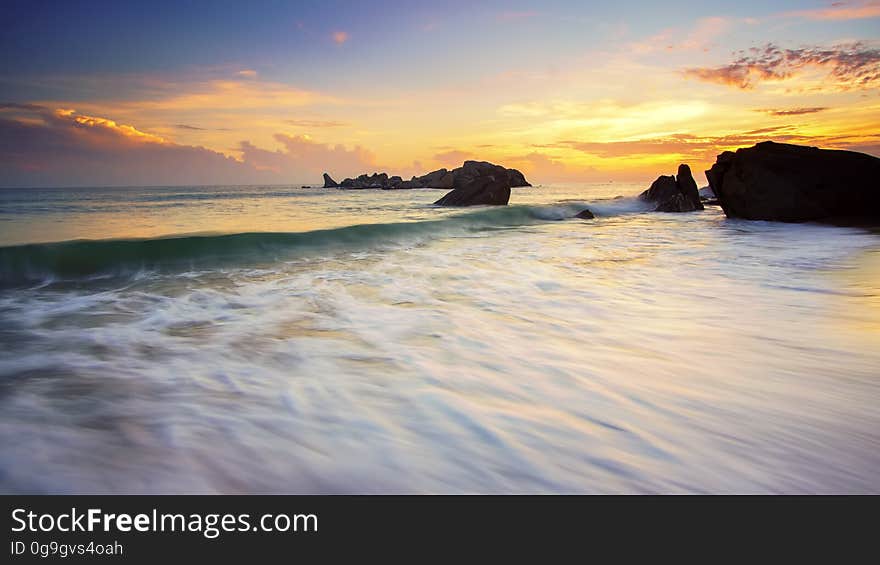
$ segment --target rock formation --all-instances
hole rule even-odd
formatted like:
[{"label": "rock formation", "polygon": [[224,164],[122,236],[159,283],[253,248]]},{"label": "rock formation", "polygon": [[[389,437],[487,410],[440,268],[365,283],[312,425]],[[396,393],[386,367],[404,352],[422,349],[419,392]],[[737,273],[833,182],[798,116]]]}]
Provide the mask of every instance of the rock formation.
[{"label": "rock formation", "polygon": [[585,209],[575,215],[576,218],[587,219],[591,219],[595,218],[595,216],[589,209]]},{"label": "rock formation", "polygon": [[850,218],[862,218],[873,221],[880,219],[880,159],[869,155],[848,151],[822,149],[767,141],[754,146],[720,154],[706,176],[727,217],[793,222]]},{"label": "rock formation", "polygon": [[[450,171],[444,168],[436,170],[419,177],[412,176],[411,180],[405,181],[399,176],[389,176],[385,173],[374,173],[370,175],[363,174],[354,179],[347,178],[337,185],[327,173],[324,174],[325,187],[337,187],[349,189],[363,189],[376,188],[388,190],[399,189],[428,188],[439,188],[443,189],[462,188],[477,178],[491,173],[497,165],[483,161],[465,161],[462,166]],[[520,171],[513,169],[504,169],[506,177],[511,187],[520,187],[531,186]]]},{"label": "rock formation", "polygon": [[497,205],[506,205],[509,200],[511,191],[510,176],[506,168],[495,165],[488,167],[480,166],[477,172],[457,176],[454,180],[456,188],[434,203],[437,205],[446,206]]},{"label": "rock formation", "polygon": [[661,176],[645,191],[639,195],[640,199],[656,203],[655,211],[668,212],[687,212],[704,209],[696,184],[688,164],[680,164],[677,177],[671,176]]}]

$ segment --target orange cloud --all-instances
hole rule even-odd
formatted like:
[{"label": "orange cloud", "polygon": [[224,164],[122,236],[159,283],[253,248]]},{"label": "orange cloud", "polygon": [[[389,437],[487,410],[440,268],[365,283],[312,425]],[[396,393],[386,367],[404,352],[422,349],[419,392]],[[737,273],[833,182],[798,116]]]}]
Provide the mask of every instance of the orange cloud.
[{"label": "orange cloud", "polygon": [[[239,69],[198,69],[187,75],[123,75],[113,80],[107,75],[83,76],[76,84],[76,88],[108,93],[107,97],[78,100],[43,100],[39,103],[49,108],[74,107],[84,115],[110,117],[118,123],[137,124],[138,128],[154,135],[192,145],[203,145],[231,156],[239,154],[235,148],[242,139],[250,139],[259,145],[272,146],[274,133],[285,131],[287,119],[319,118],[290,124],[299,128],[340,127],[351,122],[350,102],[336,95],[254,76],[241,76]],[[326,116],[340,107],[343,115]],[[61,77],[62,83],[73,82],[72,77]],[[119,96],[111,96],[115,92],[123,93]]]},{"label": "orange cloud", "polygon": [[348,32],[342,31],[337,31],[332,33],[332,38],[334,42],[340,45],[348,41],[349,37]]},{"label": "orange cloud", "polygon": [[74,110],[68,110],[58,109],[55,114],[61,118],[68,118],[73,120],[76,124],[89,127],[102,128],[113,131],[125,137],[132,138],[145,143],[158,143],[163,144],[168,142],[164,138],[151,134],[140,131],[130,125],[118,124],[115,121],[103,118],[84,115],[76,115]]},{"label": "orange cloud", "polygon": [[782,49],[771,43],[744,51],[738,52],[739,56],[730,64],[714,67],[699,67],[684,69],[684,75],[701,81],[718,83],[743,89],[753,88],[756,81],[780,81],[792,78],[800,71],[810,68],[826,69],[828,73],[822,89],[841,91],[872,88],[880,84],[880,49],[871,48],[861,41],[827,48],[816,46],[793,49]]},{"label": "orange cloud", "polygon": [[798,107],[800,108],[778,109],[771,108],[769,109],[756,109],[757,112],[765,113],[772,116],[790,116],[810,114],[822,112],[830,109],[826,107]]}]

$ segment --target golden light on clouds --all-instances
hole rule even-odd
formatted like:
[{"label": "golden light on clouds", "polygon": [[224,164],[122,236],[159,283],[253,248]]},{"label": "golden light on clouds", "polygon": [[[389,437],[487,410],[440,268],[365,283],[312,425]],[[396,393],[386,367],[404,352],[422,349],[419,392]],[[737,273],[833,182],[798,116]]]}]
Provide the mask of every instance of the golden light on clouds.
[{"label": "golden light on clouds", "polygon": [[85,115],[77,115],[75,110],[71,109],[57,109],[55,112],[56,116],[63,119],[69,119],[79,125],[94,128],[103,128],[119,134],[125,137],[146,143],[155,143],[162,144],[167,143],[167,140],[161,137],[141,131],[131,125],[119,124],[116,121],[104,118]]},{"label": "golden light on clouds", "polygon": [[[379,169],[404,176],[455,165],[470,157],[515,165],[540,181],[571,180],[646,179],[686,161],[698,172],[708,166],[719,152],[768,140],[880,152],[880,109],[876,95],[880,84],[880,43],[876,40],[799,44],[766,43],[731,53],[725,42],[741,30],[757,29],[766,20],[709,15],[665,29],[653,29],[641,37],[623,32],[618,38],[584,52],[561,51],[551,64],[534,65],[519,60],[473,75],[435,70],[441,81],[401,80],[389,66],[386,79],[370,82],[370,88],[338,88],[331,79],[361,80],[356,71],[317,77],[253,61],[154,75],[88,76],[69,79],[91,92],[114,94],[34,101],[44,108],[78,108],[55,113],[77,127],[116,132],[122,140],[206,150],[263,172],[275,172],[280,183],[325,168],[340,177]],[[860,2],[769,18],[796,18],[800,21],[873,17],[880,2]],[[360,56],[350,50],[332,48],[350,42],[350,31],[314,30],[298,26],[334,62]],[[494,22],[500,25],[538,25],[545,16],[532,14]],[[18,122],[38,125],[44,118],[19,110]]]}]

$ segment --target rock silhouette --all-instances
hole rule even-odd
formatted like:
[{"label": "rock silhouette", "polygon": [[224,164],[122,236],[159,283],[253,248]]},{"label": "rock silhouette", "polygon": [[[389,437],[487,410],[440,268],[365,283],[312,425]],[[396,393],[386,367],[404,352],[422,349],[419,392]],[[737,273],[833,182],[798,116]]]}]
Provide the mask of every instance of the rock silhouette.
[{"label": "rock silhouette", "polygon": [[727,217],[790,222],[852,218],[870,219],[873,223],[880,220],[880,159],[863,153],[778,143],[767,141],[754,146],[720,154],[715,163],[706,173],[711,187]]},{"label": "rock silhouette", "polygon": [[[326,173],[324,173],[325,188],[337,187],[348,189],[383,189],[387,190],[423,188],[440,188],[445,189],[462,188],[479,177],[494,173],[495,168],[500,166],[488,162],[468,160],[464,162],[462,166],[450,171],[444,168],[433,171],[419,177],[414,176],[406,182],[399,176],[389,176],[385,173],[362,174],[356,178],[347,178],[338,184]],[[531,186],[520,171],[501,167],[505,171],[504,175],[508,180],[510,187],[524,187]]]},{"label": "rock silhouette", "polygon": [[467,175],[462,175],[454,179],[454,184],[459,185],[443,197],[435,202],[436,205],[447,206],[496,205],[506,205],[509,200],[511,191],[510,176],[506,168],[495,165],[488,167],[482,166]]},{"label": "rock silhouette", "polygon": [[681,164],[678,169],[677,178],[671,175],[658,177],[647,190],[640,194],[639,198],[643,200],[656,203],[655,211],[668,212],[688,212],[704,209],[695,180],[693,178],[690,168],[687,164]]}]

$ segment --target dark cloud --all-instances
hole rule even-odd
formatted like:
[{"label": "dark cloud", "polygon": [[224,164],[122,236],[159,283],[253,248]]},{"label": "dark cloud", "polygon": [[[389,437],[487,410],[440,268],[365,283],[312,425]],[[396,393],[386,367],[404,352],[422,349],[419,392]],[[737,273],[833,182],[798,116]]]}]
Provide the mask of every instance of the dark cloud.
[{"label": "dark cloud", "polygon": [[38,105],[32,104],[26,104],[6,102],[4,103],[0,103],[0,110],[21,110],[35,112],[41,112],[47,110],[43,107]]},{"label": "dark cloud", "polygon": [[751,130],[744,132],[739,135],[750,136],[761,136],[771,134],[777,134],[792,130],[792,126],[771,126],[773,127],[768,127]]},{"label": "dark cloud", "polygon": [[4,186],[68,186],[97,185],[101,186],[242,183],[259,177],[260,173],[251,166],[206,148],[180,145],[114,122],[64,111],[54,111],[38,105],[15,105],[14,110],[28,110],[30,119],[0,117],[0,183]]},{"label": "dark cloud", "polygon": [[765,113],[774,116],[792,116],[810,114],[822,112],[828,110],[828,107],[797,107],[799,108],[781,109],[758,109],[757,112]]},{"label": "dark cloud", "polygon": [[[70,186],[181,185],[276,183],[297,182],[319,177],[324,169],[341,176],[377,169],[374,155],[365,148],[322,144],[306,136],[275,135],[283,149],[274,151],[259,148],[245,140],[234,150],[242,152],[242,161],[207,148],[179,144],[107,119],[79,114],[71,110],[53,110],[39,105],[0,103],[0,186]],[[175,124],[180,129],[199,131],[209,129],[187,124]]]},{"label": "dark cloud", "polygon": [[797,71],[810,67],[823,68],[828,71],[828,88],[835,90],[868,89],[880,86],[880,49],[872,48],[861,42],[856,42],[827,48],[818,46],[805,47],[796,49],[783,49],[771,43],[736,53],[734,61],[726,65],[715,67],[694,67],[683,70],[685,76],[708,82],[718,83],[744,89],[752,88],[759,80],[783,80],[792,77]]}]

